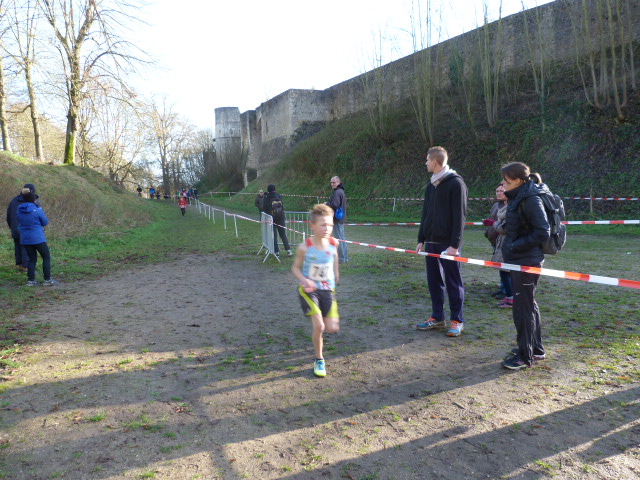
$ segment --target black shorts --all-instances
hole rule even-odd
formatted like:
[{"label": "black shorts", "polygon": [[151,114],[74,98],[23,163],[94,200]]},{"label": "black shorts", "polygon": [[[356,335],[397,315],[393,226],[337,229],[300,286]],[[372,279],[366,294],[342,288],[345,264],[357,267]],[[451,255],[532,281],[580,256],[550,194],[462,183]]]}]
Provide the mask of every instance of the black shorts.
[{"label": "black shorts", "polygon": [[339,318],[336,298],[334,290],[321,290],[319,289],[312,292],[305,292],[302,286],[299,286],[298,290],[301,306],[304,314],[309,316],[320,313],[323,318]]}]

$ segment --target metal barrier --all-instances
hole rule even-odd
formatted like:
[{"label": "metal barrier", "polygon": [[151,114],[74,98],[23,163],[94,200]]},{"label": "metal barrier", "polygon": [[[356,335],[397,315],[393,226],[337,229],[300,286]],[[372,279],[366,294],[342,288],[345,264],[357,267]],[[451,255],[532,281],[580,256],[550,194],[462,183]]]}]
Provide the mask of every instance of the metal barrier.
[{"label": "metal barrier", "polygon": [[262,249],[266,250],[266,254],[263,260],[263,264],[271,254],[280,262],[279,257],[275,254],[274,237],[273,217],[263,212],[261,214],[261,229],[262,245],[257,255],[259,255],[264,250]]},{"label": "metal barrier", "polygon": [[309,211],[302,212],[296,211],[285,211],[286,219],[287,223],[294,223],[294,229],[287,229],[291,245],[295,246],[305,241],[307,237],[311,234],[309,226]]}]

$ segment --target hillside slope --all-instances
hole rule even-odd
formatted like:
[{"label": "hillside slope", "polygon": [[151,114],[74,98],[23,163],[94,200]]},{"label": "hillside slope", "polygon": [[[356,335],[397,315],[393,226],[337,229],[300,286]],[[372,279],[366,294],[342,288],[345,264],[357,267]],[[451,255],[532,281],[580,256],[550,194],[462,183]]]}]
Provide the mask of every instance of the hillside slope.
[{"label": "hillside slope", "polygon": [[[125,228],[150,221],[153,206],[110,182],[102,175],[91,169],[77,166],[55,166],[40,164],[6,154],[0,154],[0,203],[3,219],[7,207],[12,198],[19,194],[24,184],[33,183],[36,187],[43,207],[51,223],[47,228],[48,237],[60,239],[76,236],[108,226],[113,229]],[[9,229],[5,227],[2,242],[7,240]]]},{"label": "hillside slope", "polygon": [[[640,196],[640,95],[636,92],[629,100],[629,122],[618,123],[609,111],[595,111],[584,102],[579,89],[568,89],[548,98],[543,122],[536,95],[526,97],[501,111],[500,119],[492,129],[479,123],[473,131],[465,120],[450,110],[440,111],[435,132],[435,143],[445,146],[450,151],[450,163],[466,180],[472,197],[490,197],[500,179],[500,165],[513,161],[525,162],[542,175],[543,180],[562,196]],[[312,137],[298,144],[288,157],[251,183],[243,192],[256,192],[270,183],[276,183],[281,193],[325,196],[330,194],[329,177],[337,174],[344,180],[351,203],[351,212],[357,215],[369,210],[391,213],[391,202],[375,206],[363,199],[386,197],[421,197],[428,178],[424,161],[427,145],[419,134],[411,103],[393,106],[388,112],[384,142],[375,139],[371,132],[371,123],[365,114],[334,122]],[[605,215],[614,210],[619,217],[639,214],[638,206],[631,203],[600,202],[590,214]],[[590,203],[581,201],[568,206],[574,215],[589,215]],[[245,194],[231,201],[239,206],[252,204],[253,198]],[[312,199],[305,202],[290,200],[294,208],[305,208]],[[415,216],[416,209],[414,204],[409,214]]]}]

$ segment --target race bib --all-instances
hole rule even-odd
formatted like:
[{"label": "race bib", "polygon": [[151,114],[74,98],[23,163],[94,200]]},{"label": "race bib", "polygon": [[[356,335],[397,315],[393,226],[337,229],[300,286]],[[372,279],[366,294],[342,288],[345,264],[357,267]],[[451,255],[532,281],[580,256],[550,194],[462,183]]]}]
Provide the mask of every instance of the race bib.
[{"label": "race bib", "polygon": [[330,264],[319,264],[311,263],[309,270],[309,279],[320,282],[324,282],[328,280],[328,273]]}]

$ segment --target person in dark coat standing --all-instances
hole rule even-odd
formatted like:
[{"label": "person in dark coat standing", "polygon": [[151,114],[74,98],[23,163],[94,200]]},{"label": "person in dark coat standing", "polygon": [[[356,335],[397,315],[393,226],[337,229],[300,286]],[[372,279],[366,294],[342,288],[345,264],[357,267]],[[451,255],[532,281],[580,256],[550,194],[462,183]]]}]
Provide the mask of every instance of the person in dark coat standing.
[{"label": "person in dark coat standing", "polygon": [[[24,247],[20,242],[20,233],[18,219],[17,217],[19,205],[25,201],[22,193],[12,199],[7,209],[6,218],[7,223],[11,231],[11,235],[14,242],[15,260],[19,270],[25,272],[28,270],[29,258]],[[27,189],[35,195],[35,204],[40,206],[38,199],[39,197],[36,193],[36,189],[35,185],[29,183],[24,185],[23,189]]]},{"label": "person in dark coat standing", "polygon": [[[429,172],[433,174],[426,188],[416,251],[441,255],[458,256],[460,252],[467,210],[467,188],[463,180],[448,164],[448,152],[442,147],[437,146],[428,149],[426,165]],[[451,324],[447,336],[459,336],[463,330],[464,324],[463,314],[464,288],[461,272],[461,264],[457,261],[427,256],[426,261],[427,278],[432,306],[432,313],[426,321],[418,323],[416,327],[419,330],[427,330],[444,326],[444,312],[445,292],[449,299]]]},{"label": "person in dark coat standing", "polygon": [[264,212],[266,198],[265,194],[263,190],[259,190],[258,194],[256,197],[255,201],[255,205],[259,212],[259,217],[261,217],[261,213]]},{"label": "person in dark coat standing", "polygon": [[277,258],[279,256],[278,233],[282,241],[284,247],[290,257],[292,254],[285,227],[286,219],[282,197],[276,192],[276,188],[274,184],[270,184],[268,187],[268,192],[264,205],[264,212],[273,217],[274,247],[274,252]]},{"label": "person in dark coat standing", "polygon": [[[333,209],[334,213],[334,225],[333,236],[338,240],[344,240],[346,239],[345,235],[344,224],[346,220],[346,213],[347,209],[345,189],[343,184],[338,176],[333,176],[330,181],[330,184],[333,191],[331,198],[327,205]],[[347,243],[343,241],[340,241],[338,249],[339,258],[339,262],[342,263],[348,262],[348,252]]]},{"label": "person in dark coat standing", "polygon": [[27,286],[35,286],[40,284],[35,279],[35,273],[38,253],[42,256],[43,263],[44,285],[55,285],[59,283],[51,278],[51,258],[50,253],[46,239],[44,228],[49,222],[42,208],[35,204],[36,199],[34,194],[26,187],[22,192],[24,202],[18,206],[18,212],[17,216],[22,244],[26,249],[29,260]]},{"label": "person in dark coat standing", "polygon": [[[506,228],[506,236],[502,245],[502,252],[505,263],[534,267],[542,267],[544,260],[542,245],[550,236],[550,228],[544,206],[540,195],[550,192],[537,173],[532,173],[526,164],[519,162],[513,162],[502,167],[503,183],[508,201],[505,224]],[[513,304],[512,313],[517,335],[517,346],[504,358],[502,365],[507,369],[518,370],[532,366],[536,360],[542,360],[546,356],[541,337],[541,323],[540,312],[534,295],[540,275],[519,271],[512,271]]]}]

